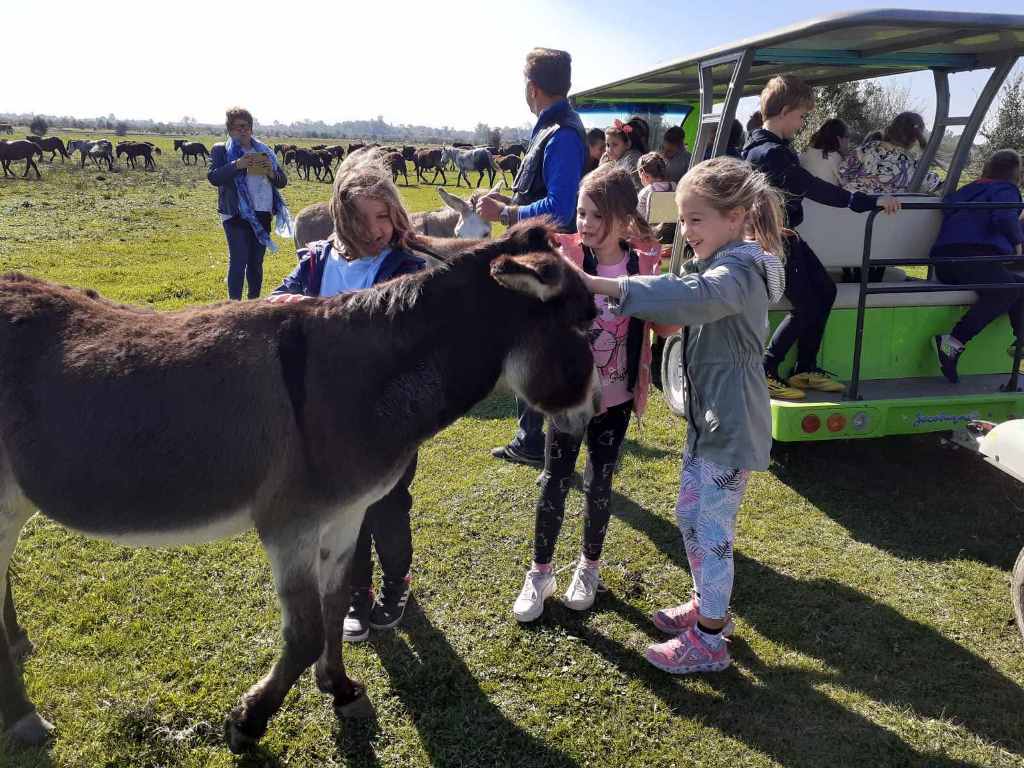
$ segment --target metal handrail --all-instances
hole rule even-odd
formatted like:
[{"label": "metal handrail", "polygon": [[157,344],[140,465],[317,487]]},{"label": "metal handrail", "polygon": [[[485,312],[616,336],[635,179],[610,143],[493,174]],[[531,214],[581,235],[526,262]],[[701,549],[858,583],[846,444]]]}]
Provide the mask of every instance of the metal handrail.
[{"label": "metal handrail", "polygon": [[[985,283],[954,285],[915,285],[913,281],[869,286],[869,268],[873,266],[906,265],[931,265],[946,263],[1024,262],[1024,256],[977,256],[872,260],[870,255],[874,221],[882,209],[876,208],[869,212],[865,226],[865,235],[859,288],[852,374],[846,397],[850,400],[860,400],[859,388],[864,324],[867,294],[917,293],[928,293],[955,290],[1007,290],[1024,288],[1024,276],[1020,282],[1002,283]],[[963,203],[910,202],[901,204],[903,210],[975,210],[1024,209],[1024,203]],[[1014,359],[1009,381],[1003,389],[1010,391],[1017,391],[1018,368],[1024,351],[1024,339],[1017,338]],[[1024,301],[1022,303],[1021,320],[1024,324]]]}]

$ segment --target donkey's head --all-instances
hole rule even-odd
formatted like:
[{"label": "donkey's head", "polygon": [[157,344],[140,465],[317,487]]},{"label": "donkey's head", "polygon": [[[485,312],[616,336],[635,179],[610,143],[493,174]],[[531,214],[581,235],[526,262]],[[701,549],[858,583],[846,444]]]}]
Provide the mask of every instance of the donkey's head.
[{"label": "donkey's head", "polygon": [[515,226],[495,243],[501,254],[492,260],[490,269],[493,279],[516,296],[515,304],[522,304],[515,313],[517,325],[504,365],[505,378],[510,387],[533,407],[551,417],[557,430],[579,434],[600,407],[600,383],[585,332],[590,328],[596,315],[594,302],[575,269],[561,256],[553,239],[554,229],[547,223],[526,222]]},{"label": "donkey's head", "polygon": [[[459,214],[459,218],[454,231],[455,237],[463,239],[486,239],[491,237],[491,224],[483,219],[476,211],[475,206],[479,195],[475,194],[467,201],[448,192],[442,187],[438,187],[437,191],[445,205]],[[500,182],[486,194],[496,194],[504,184]]]}]

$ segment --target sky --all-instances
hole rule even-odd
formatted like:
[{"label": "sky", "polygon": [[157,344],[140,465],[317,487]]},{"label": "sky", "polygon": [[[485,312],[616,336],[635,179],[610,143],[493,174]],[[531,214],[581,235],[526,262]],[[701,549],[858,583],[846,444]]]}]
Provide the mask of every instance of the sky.
[{"label": "sky", "polygon": [[[82,13],[80,2],[6,2],[0,65],[8,75],[0,88],[0,111],[178,120],[187,115],[203,122],[219,123],[227,105],[243,104],[264,124],[307,119],[331,122],[382,116],[388,122],[472,129],[480,121],[494,126],[533,124],[523,96],[522,66],[526,50],[538,45],[569,50],[573,57],[573,90],[600,85],[706,49],[833,12],[863,10],[856,2],[821,0],[812,5],[794,0],[730,0],[726,3],[652,0],[518,0],[508,3],[450,0],[442,3],[299,0],[281,3],[118,0],[103,3],[101,12]],[[969,109],[985,80],[979,72],[953,79],[951,113]],[[910,87],[912,101],[929,118],[935,94],[928,74],[894,79]],[[965,10],[962,0],[900,1],[900,7],[940,10]],[[979,0],[970,11],[1008,12],[1013,2]],[[741,118],[757,107],[741,105]]]}]

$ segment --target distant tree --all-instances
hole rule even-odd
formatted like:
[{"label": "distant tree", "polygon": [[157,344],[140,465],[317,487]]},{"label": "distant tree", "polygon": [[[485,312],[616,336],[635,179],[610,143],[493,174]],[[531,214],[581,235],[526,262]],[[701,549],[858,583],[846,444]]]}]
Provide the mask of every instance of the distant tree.
[{"label": "distant tree", "polygon": [[129,129],[128,123],[122,120],[117,122],[114,129],[115,135],[120,136],[124,136],[128,133]]},{"label": "distant tree", "polygon": [[491,130],[489,125],[481,122],[477,124],[474,130],[473,137],[474,142],[480,144],[484,144],[488,143]]},{"label": "distant tree", "polygon": [[1012,148],[1024,153],[1024,72],[1020,72],[1005,84],[1000,95],[994,118],[989,121],[980,132],[985,141],[982,152],[985,159],[998,149]]},{"label": "distant tree", "polygon": [[909,89],[901,87],[887,87],[870,80],[866,81],[842,83],[815,89],[816,105],[804,129],[795,140],[796,150],[800,151],[806,146],[814,132],[828,119],[839,118],[845,122],[854,138],[861,138],[874,130],[883,130],[896,115],[915,108],[910,98]]},{"label": "distant tree", "polygon": [[49,127],[48,123],[44,117],[37,115],[32,120],[29,126],[30,130],[33,135],[42,136],[46,134]]},{"label": "distant tree", "polygon": [[487,142],[488,146],[495,147],[501,147],[502,133],[500,128],[494,127],[489,133]]}]

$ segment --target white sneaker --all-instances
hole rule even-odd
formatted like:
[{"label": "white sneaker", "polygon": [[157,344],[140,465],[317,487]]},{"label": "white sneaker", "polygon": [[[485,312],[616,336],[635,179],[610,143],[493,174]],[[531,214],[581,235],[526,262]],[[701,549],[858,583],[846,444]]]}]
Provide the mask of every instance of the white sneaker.
[{"label": "white sneaker", "polygon": [[592,607],[601,584],[599,569],[595,567],[589,567],[581,561],[577,565],[571,582],[563,597],[563,602],[568,608],[579,611],[583,611]]},{"label": "white sneaker", "polygon": [[540,617],[543,612],[545,599],[553,594],[557,587],[553,571],[545,572],[530,570],[526,575],[522,589],[513,606],[513,614],[518,621],[523,623],[530,622]]}]

